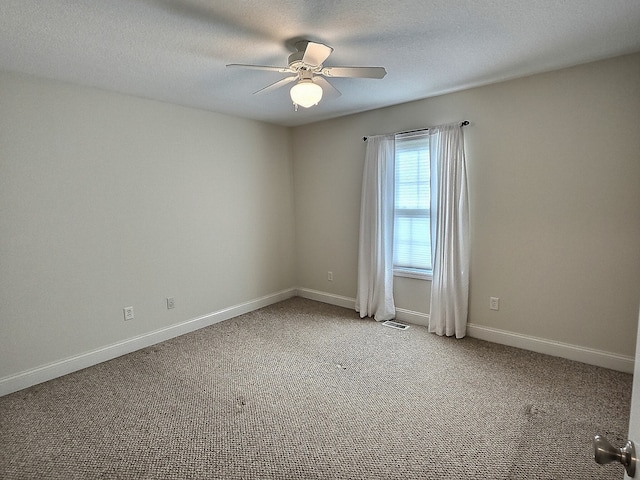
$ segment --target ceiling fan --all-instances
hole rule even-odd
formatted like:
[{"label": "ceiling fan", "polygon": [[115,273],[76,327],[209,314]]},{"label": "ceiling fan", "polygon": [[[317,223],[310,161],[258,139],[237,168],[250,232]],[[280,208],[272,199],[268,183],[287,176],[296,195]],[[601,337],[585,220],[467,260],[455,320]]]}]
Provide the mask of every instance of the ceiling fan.
[{"label": "ceiling fan", "polygon": [[347,67],[343,66],[329,67],[324,67],[323,63],[333,51],[332,47],[319,43],[303,40],[295,44],[297,51],[288,56],[288,67],[283,67],[241,64],[228,64],[227,67],[235,67],[271,71],[281,73],[291,73],[292,75],[284,78],[257,91],[253,94],[266,93],[291,83],[298,82],[290,89],[290,95],[296,109],[300,106],[307,108],[317,104],[325,93],[329,96],[336,97],[342,95],[325,77],[344,77],[382,79],[387,73],[384,67]]}]

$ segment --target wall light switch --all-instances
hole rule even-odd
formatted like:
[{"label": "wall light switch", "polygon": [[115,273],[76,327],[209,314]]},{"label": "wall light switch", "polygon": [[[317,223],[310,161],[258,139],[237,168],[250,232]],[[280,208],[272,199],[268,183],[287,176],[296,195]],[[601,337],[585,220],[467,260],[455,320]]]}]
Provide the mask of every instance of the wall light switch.
[{"label": "wall light switch", "polygon": [[174,297],[168,297],[166,300],[167,309],[171,309],[175,308],[175,302]]}]

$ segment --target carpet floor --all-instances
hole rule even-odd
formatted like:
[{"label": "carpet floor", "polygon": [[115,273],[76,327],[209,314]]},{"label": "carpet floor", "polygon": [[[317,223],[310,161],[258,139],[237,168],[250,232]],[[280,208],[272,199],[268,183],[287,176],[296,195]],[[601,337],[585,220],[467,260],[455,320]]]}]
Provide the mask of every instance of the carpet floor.
[{"label": "carpet floor", "polygon": [[401,332],[367,319],[362,321],[354,311],[299,298],[294,298],[0,398],[0,478],[5,479],[499,479],[622,479],[621,465],[599,466],[593,460],[592,437],[601,433],[620,446],[626,438],[632,382],[631,375],[469,338],[459,340],[438,337],[415,325]]}]

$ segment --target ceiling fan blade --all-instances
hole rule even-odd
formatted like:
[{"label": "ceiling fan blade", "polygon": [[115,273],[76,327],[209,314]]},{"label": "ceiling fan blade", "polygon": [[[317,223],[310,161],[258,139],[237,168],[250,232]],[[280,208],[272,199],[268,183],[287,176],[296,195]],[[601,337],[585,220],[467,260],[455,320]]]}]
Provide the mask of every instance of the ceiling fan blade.
[{"label": "ceiling fan blade", "polygon": [[289,76],[291,77],[286,77],[253,93],[256,94],[261,94],[269,92],[274,90],[294,81],[298,80],[298,76]]},{"label": "ceiling fan blade", "polygon": [[319,66],[326,60],[333,50],[333,48],[323,44],[312,42],[308,42],[302,60],[302,62],[308,65],[315,66]]},{"label": "ceiling fan blade", "polygon": [[251,69],[269,71],[277,72],[282,73],[289,73],[293,71],[288,67],[265,66],[261,65],[236,64],[227,64],[226,67],[238,67],[247,69]]},{"label": "ceiling fan blade", "polygon": [[320,73],[328,77],[342,77],[365,78],[382,79],[387,73],[384,67],[326,67],[322,69]]},{"label": "ceiling fan blade", "polygon": [[322,77],[318,76],[313,76],[313,82],[319,85],[323,90],[323,96],[327,98],[336,98],[341,96],[341,92],[332,85],[329,81]]}]

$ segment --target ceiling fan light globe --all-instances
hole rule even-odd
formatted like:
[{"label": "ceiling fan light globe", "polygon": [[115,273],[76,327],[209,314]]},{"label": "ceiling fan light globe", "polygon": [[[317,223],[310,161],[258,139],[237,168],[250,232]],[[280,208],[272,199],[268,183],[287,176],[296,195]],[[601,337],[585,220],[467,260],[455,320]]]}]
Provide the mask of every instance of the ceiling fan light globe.
[{"label": "ceiling fan light globe", "polygon": [[291,88],[290,93],[291,98],[294,104],[307,108],[312,106],[318,104],[322,97],[323,91],[321,87],[310,80],[304,79],[306,80],[302,80]]}]

